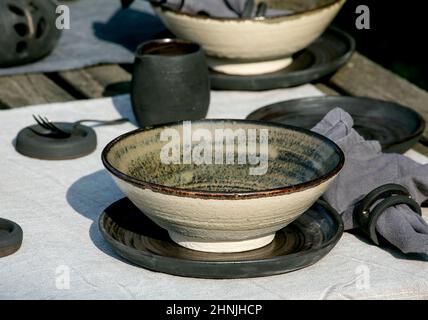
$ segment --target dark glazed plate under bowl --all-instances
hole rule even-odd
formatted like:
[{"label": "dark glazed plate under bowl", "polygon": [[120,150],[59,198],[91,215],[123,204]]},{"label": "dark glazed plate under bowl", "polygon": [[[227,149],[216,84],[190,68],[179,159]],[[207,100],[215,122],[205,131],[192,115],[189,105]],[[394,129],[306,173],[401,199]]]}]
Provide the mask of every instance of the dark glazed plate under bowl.
[{"label": "dark glazed plate under bowl", "polygon": [[211,84],[212,89],[225,90],[247,90],[256,91],[290,87],[312,82],[334,72],[346,63],[350,58],[355,49],[355,40],[348,34],[335,28],[329,28],[322,36],[313,42],[310,46],[294,55],[292,64],[285,68],[276,72],[258,75],[246,76],[228,75],[213,71],[210,72]]},{"label": "dark glazed plate under bowl", "polygon": [[343,224],[341,218],[333,208],[323,201],[318,201],[307,211],[288,226],[277,232],[273,242],[259,249],[238,253],[209,253],[191,250],[175,244],[169,237],[167,231],[158,226],[145,215],[125,197],[106,208],[99,218],[99,228],[106,241],[111,245],[115,252],[132,263],[154,271],[188,277],[225,279],[229,278],[244,278],[266,276],[291,272],[314,264],[326,255],[338,242],[343,232]]},{"label": "dark glazed plate under bowl", "polygon": [[367,140],[375,140],[379,141],[384,152],[395,153],[404,153],[420,140],[425,128],[425,121],[419,114],[411,109],[395,103],[375,99],[358,97],[332,96],[325,96],[323,97],[314,97],[285,101],[276,103],[260,108],[249,115],[247,119],[273,122],[310,129],[318,123],[328,112],[337,107],[340,107],[351,115],[354,121],[354,128]]}]

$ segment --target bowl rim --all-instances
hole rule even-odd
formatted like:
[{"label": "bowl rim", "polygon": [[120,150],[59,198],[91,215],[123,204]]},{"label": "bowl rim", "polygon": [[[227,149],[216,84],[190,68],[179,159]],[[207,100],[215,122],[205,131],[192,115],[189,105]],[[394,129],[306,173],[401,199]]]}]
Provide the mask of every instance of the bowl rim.
[{"label": "bowl rim", "polygon": [[153,39],[144,42],[138,45],[137,49],[135,51],[135,57],[140,59],[144,57],[151,56],[155,56],[158,58],[166,57],[160,54],[153,54],[149,52],[142,52],[143,48],[151,45],[155,45],[174,44],[186,46],[193,46],[194,50],[190,52],[183,53],[175,55],[170,55],[165,58],[170,59],[173,57],[180,57],[189,56],[193,55],[198,54],[202,51],[202,47],[198,43],[188,40],[177,38],[173,38],[169,37],[167,38]]},{"label": "bowl rim", "polygon": [[106,169],[113,175],[122,180],[135,186],[150,190],[154,192],[184,197],[208,199],[246,199],[276,196],[303,191],[317,186],[329,180],[338,174],[344,165],[345,159],[345,155],[339,146],[334,142],[328,138],[315,132],[302,128],[272,122],[240,119],[204,119],[191,121],[196,124],[218,122],[250,124],[280,128],[299,132],[317,138],[331,147],[339,157],[339,160],[335,167],[321,176],[302,183],[276,188],[253,191],[231,192],[217,192],[202,190],[189,189],[167,186],[135,178],[117,169],[108,161],[107,156],[114,145],[128,137],[142,132],[160,128],[174,126],[182,124],[183,120],[139,128],[123,134],[110,141],[104,148],[101,155],[102,162]]},{"label": "bowl rim", "polygon": [[312,14],[325,9],[336,5],[340,3],[344,4],[347,0],[332,0],[333,2],[325,4],[315,8],[309,10],[298,12],[292,14],[282,15],[271,17],[245,18],[242,19],[236,18],[212,17],[196,14],[187,13],[175,10],[171,8],[165,7],[160,4],[151,3],[152,7],[160,9],[160,11],[165,12],[169,12],[181,16],[203,20],[208,20],[219,21],[228,22],[226,21],[239,23],[242,22],[264,22],[268,21],[271,22],[277,20],[281,21],[288,18],[294,18],[308,14]]}]

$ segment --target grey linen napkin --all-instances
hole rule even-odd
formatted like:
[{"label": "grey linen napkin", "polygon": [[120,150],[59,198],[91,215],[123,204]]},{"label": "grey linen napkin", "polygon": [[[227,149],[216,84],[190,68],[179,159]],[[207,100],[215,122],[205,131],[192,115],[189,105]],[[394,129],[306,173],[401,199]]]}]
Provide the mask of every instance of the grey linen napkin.
[{"label": "grey linen napkin", "polygon": [[[428,198],[428,165],[422,165],[400,154],[390,154],[382,153],[380,144],[376,141],[366,141],[353,128],[353,119],[348,113],[339,108],[335,108],[326,115],[312,130],[333,140],[343,151],[345,155],[345,164],[340,174],[323,196],[342,216],[346,230],[357,228],[353,218],[353,212],[355,204],[371,191],[379,186],[389,183],[401,184],[408,189],[413,198],[419,205]],[[416,214],[406,205],[400,205],[388,209],[379,218],[376,228],[379,233],[392,244],[405,253],[428,253],[428,226],[424,219]]]},{"label": "grey linen napkin", "polygon": [[[226,18],[248,18],[256,16],[259,7],[254,0],[145,0],[152,3],[161,5],[179,11],[192,14],[201,14],[213,17]],[[290,10],[285,9],[281,10],[267,7],[263,15],[263,16],[270,17],[289,14],[301,7],[297,4],[302,0],[293,0],[289,2]],[[135,1],[133,0],[121,0],[123,6],[128,7]],[[312,2],[310,1],[306,1],[306,6]]]}]

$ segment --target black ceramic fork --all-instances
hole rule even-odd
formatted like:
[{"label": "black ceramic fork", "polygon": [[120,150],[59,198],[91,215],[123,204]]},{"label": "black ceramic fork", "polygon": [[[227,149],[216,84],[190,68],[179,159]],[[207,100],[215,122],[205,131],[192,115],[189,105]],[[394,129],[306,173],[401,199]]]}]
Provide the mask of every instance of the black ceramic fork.
[{"label": "black ceramic fork", "polygon": [[43,133],[38,131],[30,128],[35,134],[46,137],[57,138],[69,138],[72,134],[75,128],[80,124],[86,122],[98,123],[98,124],[103,126],[108,125],[113,125],[123,123],[130,120],[126,118],[122,118],[113,120],[105,120],[85,119],[77,121],[71,124],[72,126],[72,131],[65,130],[56,125],[47,118],[45,117],[33,115],[34,120],[36,121],[38,125],[49,132]]}]

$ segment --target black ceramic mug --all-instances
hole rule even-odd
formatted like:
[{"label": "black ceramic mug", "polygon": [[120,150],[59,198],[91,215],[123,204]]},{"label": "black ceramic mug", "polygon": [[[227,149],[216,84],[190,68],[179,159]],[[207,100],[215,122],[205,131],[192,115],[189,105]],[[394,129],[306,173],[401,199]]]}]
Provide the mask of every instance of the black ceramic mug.
[{"label": "black ceramic mug", "polygon": [[134,113],[140,126],[144,126],[183,120],[197,120],[205,117],[208,110],[210,98],[210,90],[209,75],[204,53],[198,44],[183,40],[173,39],[162,39],[144,43],[138,47],[135,61],[131,93]]}]

